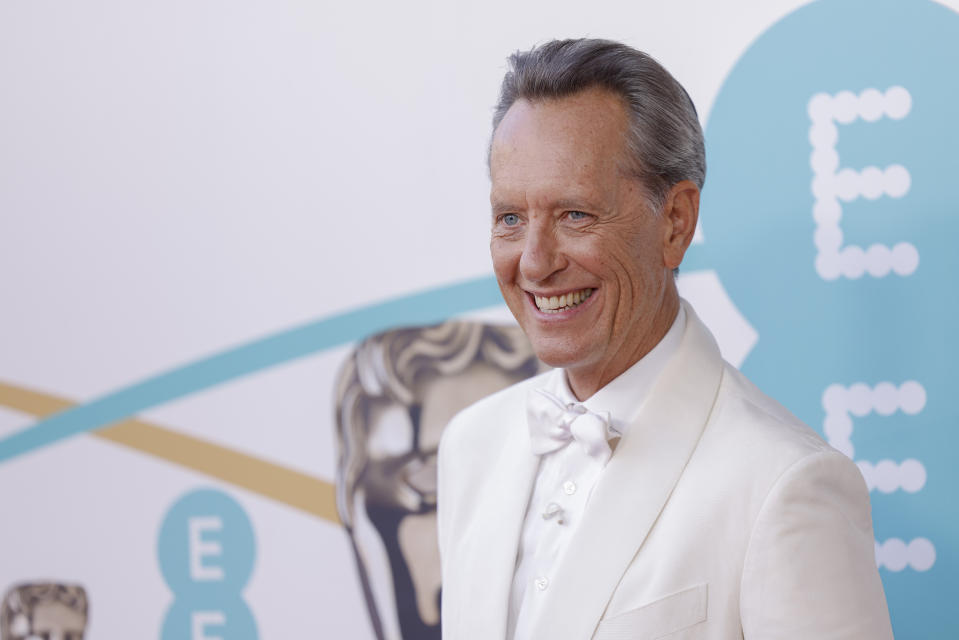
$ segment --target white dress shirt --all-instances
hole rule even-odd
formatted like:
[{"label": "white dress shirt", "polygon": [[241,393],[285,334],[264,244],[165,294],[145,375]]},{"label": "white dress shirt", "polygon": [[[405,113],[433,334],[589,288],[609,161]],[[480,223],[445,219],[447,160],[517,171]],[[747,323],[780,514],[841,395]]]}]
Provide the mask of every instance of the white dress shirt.
[{"label": "white dress shirt", "polygon": [[[541,456],[521,535],[510,598],[507,637],[516,640],[533,640],[543,593],[548,590],[553,568],[558,564],[586,508],[591,492],[603,470],[603,463],[585,453],[582,447],[568,445]],[[685,326],[685,312],[682,307],[664,338],[643,358],[581,404],[591,411],[599,413],[608,411],[611,416],[610,430],[616,435],[622,435],[638,414],[661,372],[680,344]],[[578,403],[570,389],[564,369],[556,369],[544,387],[565,403]]]}]

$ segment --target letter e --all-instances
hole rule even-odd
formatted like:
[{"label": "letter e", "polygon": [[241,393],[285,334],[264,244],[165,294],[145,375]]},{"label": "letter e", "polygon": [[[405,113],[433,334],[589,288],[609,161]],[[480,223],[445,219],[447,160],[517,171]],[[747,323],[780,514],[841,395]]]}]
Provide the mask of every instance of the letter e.
[{"label": "letter e", "polygon": [[203,560],[205,556],[222,556],[222,545],[217,541],[205,541],[202,534],[206,531],[221,531],[223,527],[222,520],[219,516],[208,516],[206,517],[192,517],[188,519],[189,539],[189,558],[191,578],[195,581],[210,581],[223,580],[224,572],[221,566],[217,565],[204,564]]},{"label": "letter e", "polygon": [[223,640],[223,636],[206,635],[206,626],[224,626],[226,623],[226,617],[224,613],[219,611],[199,611],[193,613],[191,617],[192,625],[191,640]]}]

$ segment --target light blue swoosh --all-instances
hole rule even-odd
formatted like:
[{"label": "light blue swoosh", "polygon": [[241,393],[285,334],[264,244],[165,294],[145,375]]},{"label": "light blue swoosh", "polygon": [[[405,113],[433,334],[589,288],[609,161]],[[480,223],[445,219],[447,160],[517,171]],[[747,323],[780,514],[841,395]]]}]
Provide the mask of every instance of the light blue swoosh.
[{"label": "light blue swoosh", "polygon": [[144,410],[236,378],[313,353],[358,340],[389,328],[436,323],[460,313],[492,306],[503,302],[494,278],[484,277],[387,301],[322,319],[266,337],[183,366],[111,393],[83,405],[68,409],[0,440],[0,461],[9,459],[75,434],[112,424]]}]

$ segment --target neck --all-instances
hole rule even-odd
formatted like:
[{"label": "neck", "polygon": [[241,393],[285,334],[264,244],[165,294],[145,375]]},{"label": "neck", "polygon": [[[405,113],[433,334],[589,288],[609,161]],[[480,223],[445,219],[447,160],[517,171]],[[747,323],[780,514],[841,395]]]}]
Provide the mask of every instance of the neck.
[{"label": "neck", "polygon": [[610,345],[611,355],[597,362],[565,369],[570,389],[577,400],[584,401],[635,364],[647,354],[663,339],[675,320],[680,306],[678,293],[673,289],[674,295],[666,296],[645,332],[630,349],[626,344]]}]

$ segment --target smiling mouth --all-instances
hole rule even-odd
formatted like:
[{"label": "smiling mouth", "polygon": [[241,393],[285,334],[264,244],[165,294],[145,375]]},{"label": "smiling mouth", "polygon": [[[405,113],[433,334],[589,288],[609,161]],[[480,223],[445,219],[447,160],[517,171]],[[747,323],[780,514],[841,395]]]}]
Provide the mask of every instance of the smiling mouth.
[{"label": "smiling mouth", "polygon": [[581,304],[590,297],[595,290],[594,288],[587,288],[558,296],[541,297],[539,296],[533,296],[537,308],[541,311],[547,313],[558,313],[569,310]]}]

